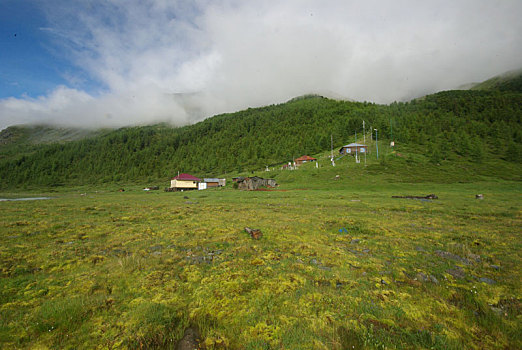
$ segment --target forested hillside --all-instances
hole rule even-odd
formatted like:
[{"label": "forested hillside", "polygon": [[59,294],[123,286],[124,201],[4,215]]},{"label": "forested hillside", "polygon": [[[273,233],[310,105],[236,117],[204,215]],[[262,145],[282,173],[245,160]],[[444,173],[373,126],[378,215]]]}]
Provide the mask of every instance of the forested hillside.
[{"label": "forested hillside", "polygon": [[335,148],[354,141],[354,132],[362,136],[364,119],[367,132],[371,127],[378,130],[378,136],[385,146],[392,138],[400,151],[424,156],[412,157],[412,161],[435,163],[467,160],[478,163],[494,158],[517,163],[522,163],[522,93],[514,88],[503,91],[497,89],[486,91],[445,91],[406,103],[395,103],[388,105],[330,100],[319,96],[303,96],[283,104],[251,109],[229,114],[218,115],[196,124],[178,128],[162,125],[126,128],[83,135],[75,139],[57,139],[56,142],[35,144],[27,141],[31,136],[17,137],[27,131],[20,127],[5,129],[0,136],[0,175],[3,188],[13,188],[25,185],[50,186],[69,184],[166,180],[180,171],[193,173],[199,176],[214,176],[228,172],[247,171],[285,162],[304,154],[315,154],[329,149],[332,135]]}]

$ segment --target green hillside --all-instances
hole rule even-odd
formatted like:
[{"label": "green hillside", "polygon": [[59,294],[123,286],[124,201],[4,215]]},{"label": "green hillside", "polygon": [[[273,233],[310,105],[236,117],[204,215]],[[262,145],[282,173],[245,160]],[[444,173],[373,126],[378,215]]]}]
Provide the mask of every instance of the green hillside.
[{"label": "green hillside", "polygon": [[[521,326],[522,304],[520,183],[522,171],[522,93],[511,90],[442,91],[415,101],[385,105],[336,101],[316,96],[304,96],[281,104],[215,116],[194,125],[177,128],[161,125],[89,132],[45,127],[12,127],[0,132],[0,212],[0,349],[183,349],[182,344],[202,349],[522,349]],[[200,176],[252,174],[276,179],[280,186],[260,191],[236,191],[230,180],[226,187],[187,192],[142,191],[144,185],[164,185],[178,170]],[[371,151],[356,164],[354,157],[338,155],[339,146],[356,141],[366,143]],[[306,153],[319,160],[294,170],[283,170],[278,166]],[[253,239],[244,228],[260,229],[263,236]],[[329,162],[331,137],[334,141],[335,168]]]},{"label": "green hillside", "polygon": [[[427,166],[435,171],[460,164],[474,164],[486,176],[519,179],[520,172],[498,170],[520,164],[522,160],[522,93],[514,91],[496,90],[445,91],[406,103],[395,103],[388,105],[330,100],[319,96],[304,96],[282,104],[250,109],[234,113],[218,115],[196,124],[178,128],[174,128],[164,124],[88,133],[37,127],[26,128],[20,127],[4,129],[0,138],[0,173],[3,188],[8,188],[89,184],[165,181],[179,171],[193,173],[199,176],[213,176],[229,173],[250,172],[290,161],[304,154],[316,154],[330,149],[332,137],[335,153],[340,146],[354,141],[356,132],[360,143],[363,139],[363,119],[366,124],[366,138],[370,138],[369,128],[377,129],[383,159],[392,166],[406,161],[414,169],[421,169]],[[393,151],[387,146],[392,139],[396,144],[395,150],[400,156],[385,156]],[[460,177],[452,177],[452,181],[465,181],[471,174],[462,171]],[[440,180],[445,179],[445,174],[440,174]],[[369,161],[377,161],[376,156]]]},{"label": "green hillside", "polygon": [[522,92],[522,70],[514,70],[506,73],[489,79],[482,83],[473,86],[472,90],[488,90],[507,91],[511,91]]}]

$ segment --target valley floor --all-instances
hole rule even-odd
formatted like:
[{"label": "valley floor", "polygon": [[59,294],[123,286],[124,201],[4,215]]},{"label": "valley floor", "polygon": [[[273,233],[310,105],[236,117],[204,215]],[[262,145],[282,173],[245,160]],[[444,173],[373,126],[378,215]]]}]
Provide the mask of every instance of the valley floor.
[{"label": "valley floor", "polygon": [[[489,349],[522,348],[521,317],[521,194],[519,182],[452,184],[368,184],[359,186],[347,182],[330,189],[288,189],[284,191],[238,191],[231,188],[179,193],[145,192],[138,189],[123,191],[69,191],[27,195],[54,197],[43,201],[0,201],[0,348],[174,348],[188,327],[200,333],[200,347],[208,349],[333,349],[364,348]],[[392,195],[425,195],[435,193],[439,200],[396,199]],[[245,227],[261,229],[263,236],[255,241],[244,231]],[[479,192],[485,199],[474,199]]]}]

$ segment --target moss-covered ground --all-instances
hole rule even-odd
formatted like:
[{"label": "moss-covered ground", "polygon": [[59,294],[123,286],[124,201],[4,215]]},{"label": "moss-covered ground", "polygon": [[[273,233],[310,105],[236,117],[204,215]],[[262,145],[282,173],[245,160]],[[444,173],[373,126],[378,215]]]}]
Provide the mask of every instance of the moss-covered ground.
[{"label": "moss-covered ground", "polygon": [[[111,188],[65,189],[48,200],[0,202],[0,348],[67,349],[175,348],[188,326],[199,329],[202,349],[262,349],[498,349],[522,348],[521,281],[521,193],[520,182],[496,181],[461,183],[393,183],[371,173],[371,169],[355,176],[336,167],[325,171],[309,168],[277,174],[281,186],[277,190],[246,192],[228,188],[184,193],[146,192],[134,186],[121,193]],[[432,193],[440,198],[435,200],[393,199],[391,195],[424,195]],[[255,241],[243,230],[247,227],[262,229],[263,237]],[[477,193],[485,194],[483,200],[474,199]]]}]

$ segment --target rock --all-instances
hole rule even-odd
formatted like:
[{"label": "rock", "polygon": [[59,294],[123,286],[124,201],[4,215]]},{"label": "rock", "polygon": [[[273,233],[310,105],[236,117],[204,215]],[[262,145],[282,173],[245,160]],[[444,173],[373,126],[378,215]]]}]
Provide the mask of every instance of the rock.
[{"label": "rock", "polygon": [[428,194],[430,195],[422,196],[413,196],[409,195],[405,196],[392,196],[392,198],[412,199],[425,199],[429,200],[434,199],[438,199],[438,196],[434,194]]},{"label": "rock", "polygon": [[199,256],[195,255],[193,256],[189,256],[185,257],[185,261],[186,260],[192,265],[198,265],[204,263],[211,264],[213,260],[213,257],[211,256]]},{"label": "rock", "polygon": [[316,260],[318,259],[313,258],[315,259],[311,259],[309,262],[309,263],[314,265],[318,265],[320,263]]},{"label": "rock", "polygon": [[468,259],[464,258],[461,257],[457,255],[446,251],[436,250],[434,253],[438,256],[442,258],[453,260],[459,262],[460,262],[466,265],[470,265],[470,261]]},{"label": "rock", "polygon": [[381,279],[380,283],[384,285],[388,285],[390,283],[388,283],[383,279]]},{"label": "rock", "polygon": [[189,197],[187,196],[182,197],[185,199],[189,199]]},{"label": "rock", "polygon": [[419,272],[418,274],[417,272],[416,278],[418,281],[423,282],[427,282],[428,280],[428,276],[421,272]]},{"label": "rock", "polygon": [[437,284],[438,286],[439,282],[438,279],[434,276],[433,275],[429,275],[429,277],[432,283]]},{"label": "rock", "polygon": [[500,270],[500,266],[496,265],[490,265],[490,267],[496,270]]},{"label": "rock", "polygon": [[484,198],[483,194],[477,194],[476,193],[475,198],[480,200],[484,199]]},{"label": "rock", "polygon": [[200,335],[198,330],[194,327],[190,327],[185,330],[183,338],[179,341],[176,347],[176,350],[190,350],[199,349],[199,341]]},{"label": "rock", "polygon": [[245,231],[250,234],[253,239],[260,239],[262,237],[262,233],[260,229],[253,229],[246,227],[245,226]]},{"label": "rock", "polygon": [[423,248],[419,246],[417,246],[416,245],[415,250],[420,252],[424,252],[427,251]]},{"label": "rock", "polygon": [[352,239],[350,243],[352,244],[356,244],[360,242],[360,239]]},{"label": "rock", "polygon": [[479,278],[479,281],[487,284],[490,285],[496,284],[496,281],[495,281],[491,279],[486,277],[481,277],[483,278]]},{"label": "rock", "polygon": [[481,258],[480,255],[469,253],[467,256],[468,258],[476,263],[480,263],[481,262]]},{"label": "rock", "polygon": [[451,269],[447,270],[447,273],[457,279],[462,279],[466,277],[464,270],[459,266],[457,266],[453,269]]}]

